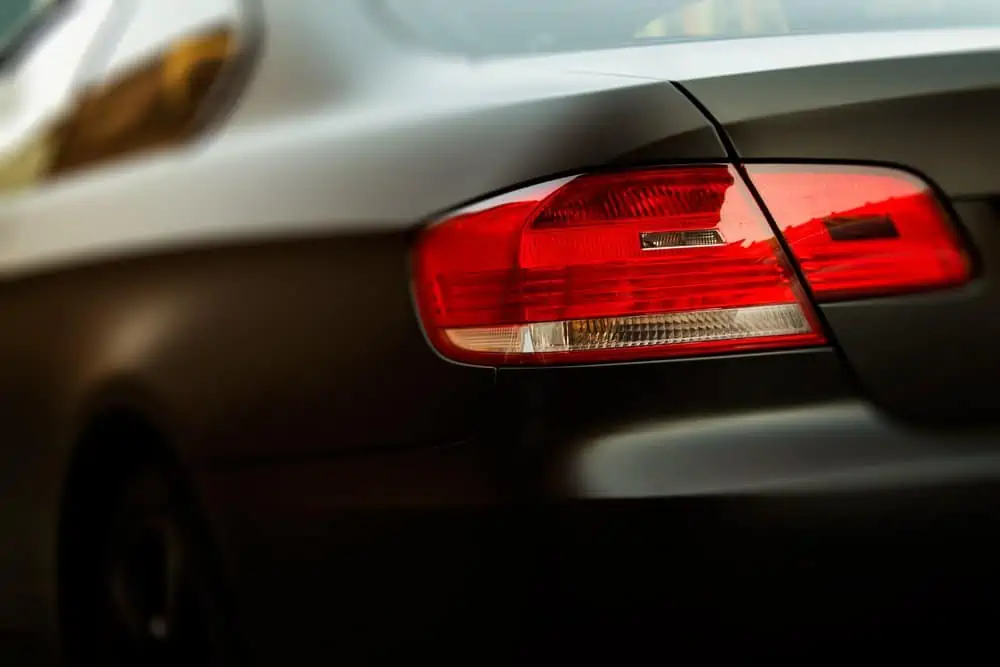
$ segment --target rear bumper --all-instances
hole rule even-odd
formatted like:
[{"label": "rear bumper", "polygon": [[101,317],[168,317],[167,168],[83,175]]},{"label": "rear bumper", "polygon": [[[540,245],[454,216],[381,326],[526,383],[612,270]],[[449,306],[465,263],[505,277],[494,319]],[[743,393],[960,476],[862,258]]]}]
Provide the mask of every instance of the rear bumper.
[{"label": "rear bumper", "polygon": [[576,498],[658,498],[710,494],[797,493],[848,493],[988,482],[1000,480],[1000,431],[978,430],[954,432],[913,427],[891,420],[871,405],[860,401],[840,401],[792,408],[680,420],[585,439],[566,448],[558,473],[563,495]]},{"label": "rear bumper", "polygon": [[1000,522],[1000,433],[987,431],[945,432],[912,427],[893,421],[868,403],[844,400],[790,408],[657,423],[581,440],[564,451],[557,486],[562,497],[574,499],[553,512],[547,571],[554,581],[562,628],[570,635],[594,637],[590,651],[663,647],[650,639],[668,633],[677,644],[711,658],[744,660],[778,655],[800,659],[839,653],[848,658],[878,650],[894,656],[979,650],[989,642],[976,628],[1000,615],[1000,545],[995,538]]},{"label": "rear bumper", "polygon": [[998,612],[1000,544],[994,539],[1000,513],[1000,460],[990,433],[947,434],[907,429],[859,401],[837,401],[785,409],[653,423],[568,441],[555,456],[532,459],[549,470],[522,479],[547,480],[544,493],[517,498],[518,485],[502,473],[511,463],[487,445],[474,442],[442,449],[212,471],[204,477],[223,537],[250,650],[262,663],[311,664],[319,657],[363,661],[402,655],[459,658],[473,645],[487,648],[495,662],[584,655],[606,648],[619,661],[631,651],[694,650],[707,657],[807,652],[820,641],[856,651],[868,642],[913,638],[946,644],[956,627],[970,637],[977,622]]}]

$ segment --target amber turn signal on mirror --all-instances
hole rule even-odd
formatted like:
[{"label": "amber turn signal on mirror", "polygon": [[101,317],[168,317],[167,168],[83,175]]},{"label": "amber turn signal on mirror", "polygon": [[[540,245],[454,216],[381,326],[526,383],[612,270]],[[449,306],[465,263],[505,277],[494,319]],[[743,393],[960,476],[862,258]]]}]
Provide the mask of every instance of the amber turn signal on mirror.
[{"label": "amber turn signal on mirror", "polygon": [[237,73],[245,47],[236,31],[228,27],[220,27],[175,42],[166,51],[112,81],[86,92],[56,133],[50,173],[59,175],[148,151],[179,145],[196,136],[219,110],[222,100],[213,99]]}]

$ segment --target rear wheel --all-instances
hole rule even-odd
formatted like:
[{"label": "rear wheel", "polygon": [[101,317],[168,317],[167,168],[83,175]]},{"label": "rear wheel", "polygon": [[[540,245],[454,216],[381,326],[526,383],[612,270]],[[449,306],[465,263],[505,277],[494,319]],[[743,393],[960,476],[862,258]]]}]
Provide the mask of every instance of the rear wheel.
[{"label": "rear wheel", "polygon": [[220,602],[211,561],[189,503],[175,477],[162,466],[142,464],[127,474],[107,492],[105,519],[92,525],[92,539],[80,556],[83,567],[79,591],[83,599],[73,601],[78,616],[68,630],[81,640],[70,645],[70,659],[83,664],[109,665],[161,665],[210,666],[231,664],[232,656],[226,630],[228,617]]}]

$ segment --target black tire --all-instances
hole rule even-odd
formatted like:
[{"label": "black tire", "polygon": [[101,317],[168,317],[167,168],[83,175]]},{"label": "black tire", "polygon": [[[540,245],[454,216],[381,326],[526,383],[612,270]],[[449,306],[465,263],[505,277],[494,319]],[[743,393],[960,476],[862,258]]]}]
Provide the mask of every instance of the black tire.
[{"label": "black tire", "polygon": [[110,488],[104,488],[104,518],[90,525],[91,540],[78,556],[82,567],[76,599],[68,601],[76,612],[69,619],[68,633],[77,639],[69,644],[71,663],[113,667],[139,665],[153,667],[176,665],[199,667],[229,666],[236,663],[230,616],[219,592],[219,581],[204,530],[183,487],[164,465],[139,464]]}]

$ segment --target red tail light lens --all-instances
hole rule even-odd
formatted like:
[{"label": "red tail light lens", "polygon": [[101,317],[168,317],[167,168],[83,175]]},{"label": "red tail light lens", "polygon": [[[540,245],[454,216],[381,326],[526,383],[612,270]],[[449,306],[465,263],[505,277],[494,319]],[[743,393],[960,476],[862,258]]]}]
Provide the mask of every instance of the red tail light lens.
[{"label": "red tail light lens", "polygon": [[751,179],[776,222],[817,299],[826,301],[914,292],[960,285],[968,281],[972,275],[970,262],[944,211],[930,188],[914,176],[891,169],[874,167],[749,165],[748,169]]},{"label": "red tail light lens", "polygon": [[446,357],[465,362],[494,365],[564,363],[644,359],[814,345],[824,341],[773,233],[738,176],[727,166],[701,166],[609,174],[591,174],[539,185],[475,205],[425,229],[414,254],[414,288],[420,315],[433,345]]}]

